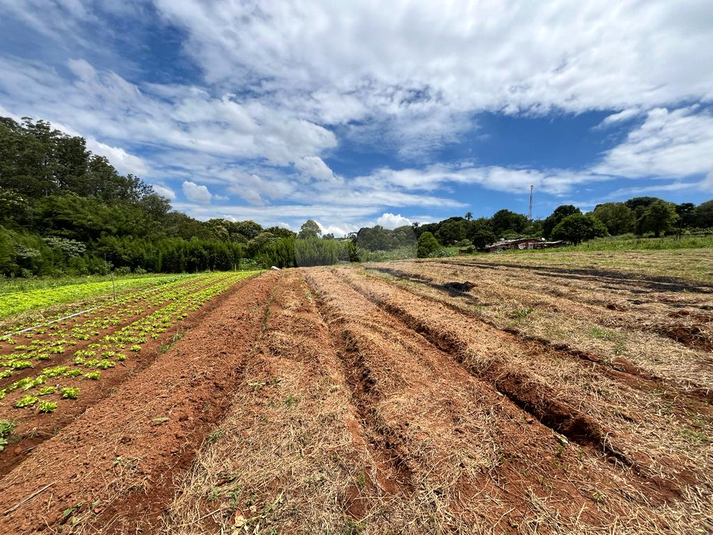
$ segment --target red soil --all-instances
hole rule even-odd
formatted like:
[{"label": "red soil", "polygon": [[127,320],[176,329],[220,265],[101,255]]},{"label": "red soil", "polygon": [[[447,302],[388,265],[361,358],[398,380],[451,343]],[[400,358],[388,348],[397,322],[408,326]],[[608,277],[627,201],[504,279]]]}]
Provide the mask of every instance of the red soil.
[{"label": "red soil", "polygon": [[0,532],[17,534],[41,531],[47,528],[57,532],[70,531],[70,526],[82,524],[102,533],[121,532],[154,531],[158,523],[158,516],[172,496],[174,471],[186,467],[203,437],[223,414],[231,395],[231,387],[240,375],[252,341],[259,331],[263,318],[265,305],[276,278],[275,274],[266,274],[242,284],[168,352],[159,356],[152,365],[117,388],[113,394],[92,406],[57,435],[35,448],[25,460],[2,479],[3,492],[0,496],[0,509],[5,511],[47,485],[52,485],[41,494],[12,512],[0,517]]}]

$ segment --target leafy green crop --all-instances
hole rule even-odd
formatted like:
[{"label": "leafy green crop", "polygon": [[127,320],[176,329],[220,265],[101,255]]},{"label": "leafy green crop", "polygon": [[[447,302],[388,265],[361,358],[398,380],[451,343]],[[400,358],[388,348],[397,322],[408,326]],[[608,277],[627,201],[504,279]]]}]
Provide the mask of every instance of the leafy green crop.
[{"label": "leafy green crop", "polygon": [[42,413],[51,413],[55,411],[57,407],[57,402],[44,401],[40,401],[38,407],[38,411]]},{"label": "leafy green crop", "polygon": [[77,399],[79,394],[79,388],[75,387],[65,387],[61,389],[61,397],[64,399]]},{"label": "leafy green crop", "polygon": [[33,405],[39,401],[39,397],[28,395],[21,397],[15,404],[15,407],[22,408]]},{"label": "leafy green crop", "polygon": [[[4,403],[16,406],[37,405],[38,396],[46,396],[46,403],[54,403],[54,399],[76,399],[80,393],[75,381],[82,379],[101,381],[100,370],[110,374],[127,368],[121,364],[144,351],[159,353],[167,350],[184,335],[179,327],[184,320],[210,300],[252,274],[246,272],[205,274],[189,277],[174,278],[172,282],[158,286],[146,286],[118,297],[116,301],[101,301],[104,306],[98,311],[53,323],[30,333],[12,338],[0,338],[0,380],[10,378],[15,370],[38,367],[38,373],[4,385],[0,382],[0,401],[10,392],[10,399]],[[62,386],[43,386],[49,379],[63,381]],[[57,359],[61,365],[45,367],[46,361]],[[15,343],[21,338],[23,343]]]}]

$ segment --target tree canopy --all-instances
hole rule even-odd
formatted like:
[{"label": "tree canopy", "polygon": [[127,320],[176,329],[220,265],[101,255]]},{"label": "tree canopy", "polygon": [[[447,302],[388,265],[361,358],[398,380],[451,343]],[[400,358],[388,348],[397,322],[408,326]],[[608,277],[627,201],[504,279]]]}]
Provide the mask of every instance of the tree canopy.
[{"label": "tree canopy", "polygon": [[562,220],[571,215],[576,214],[581,214],[580,209],[572,205],[562,205],[557,207],[551,215],[544,220],[543,225],[543,229],[544,237],[548,238],[553,237],[553,230]]},{"label": "tree canopy", "polygon": [[556,240],[565,240],[571,242],[576,245],[585,240],[589,240],[598,237],[602,237],[608,234],[607,229],[601,221],[592,215],[586,215],[579,213],[574,213],[563,218],[554,228],[552,232],[552,238]]},{"label": "tree canopy", "polygon": [[619,235],[635,231],[636,217],[634,212],[624,203],[605,203],[596,206],[592,214],[605,225],[610,235]]},{"label": "tree canopy", "polygon": [[304,239],[312,238],[316,238],[320,237],[322,233],[321,229],[317,223],[313,220],[307,220],[301,227],[299,234],[299,238]]}]

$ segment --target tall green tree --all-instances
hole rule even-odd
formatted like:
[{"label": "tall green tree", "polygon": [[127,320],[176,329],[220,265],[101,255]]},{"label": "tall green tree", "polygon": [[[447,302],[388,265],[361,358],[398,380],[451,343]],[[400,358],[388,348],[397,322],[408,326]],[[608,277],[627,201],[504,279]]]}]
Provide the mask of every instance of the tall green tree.
[{"label": "tall green tree", "polygon": [[641,217],[638,225],[640,233],[653,232],[655,237],[660,237],[661,234],[672,230],[679,218],[673,204],[662,200],[655,200],[646,208]]},{"label": "tall green tree", "polygon": [[301,227],[298,236],[300,239],[319,238],[322,233],[321,229],[315,221],[310,219],[305,222]]},{"label": "tall green tree", "polygon": [[466,238],[468,222],[464,220],[451,220],[444,221],[436,233],[436,237],[441,244],[448,245],[458,242]]},{"label": "tall green tree", "polygon": [[556,226],[568,216],[576,214],[581,214],[581,210],[573,205],[561,205],[556,208],[553,213],[544,220],[543,225],[543,233],[546,238],[553,237],[553,231]]},{"label": "tall green tree", "polygon": [[703,228],[713,228],[713,200],[705,202],[696,207],[694,214],[695,227]]},{"label": "tall green tree", "polygon": [[420,258],[426,258],[434,256],[439,251],[441,246],[431,232],[426,231],[418,237],[417,256]]},{"label": "tall green tree", "polygon": [[610,235],[615,236],[635,231],[636,217],[633,211],[624,203],[613,202],[597,205],[592,215],[601,221],[607,228]]},{"label": "tall green tree", "polygon": [[603,223],[595,217],[589,214],[574,213],[561,220],[552,232],[552,238],[556,240],[565,240],[577,245],[583,241],[589,240],[598,237],[602,237],[607,235],[607,230]]},{"label": "tall green tree", "polygon": [[683,233],[684,229],[695,227],[695,211],[696,207],[694,203],[683,203],[675,205],[675,211],[678,216],[678,220],[676,224],[677,232],[679,236]]},{"label": "tall green tree", "polygon": [[467,237],[478,250],[484,250],[486,246],[495,242],[497,238],[491,227],[489,222],[486,219],[482,218],[471,222],[470,221]]},{"label": "tall green tree", "polygon": [[494,214],[491,219],[491,226],[493,231],[498,237],[502,236],[509,231],[516,233],[520,233],[524,230],[528,223],[527,217],[524,215],[516,213],[506,209],[502,209]]}]

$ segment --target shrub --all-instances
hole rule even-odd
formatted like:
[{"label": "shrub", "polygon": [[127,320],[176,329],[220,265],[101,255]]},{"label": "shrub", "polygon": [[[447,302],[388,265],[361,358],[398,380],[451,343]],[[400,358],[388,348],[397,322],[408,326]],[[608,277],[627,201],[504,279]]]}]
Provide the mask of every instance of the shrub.
[{"label": "shrub", "polygon": [[440,245],[434,236],[431,232],[426,231],[418,238],[417,255],[420,258],[426,258],[434,256],[440,249]]}]

